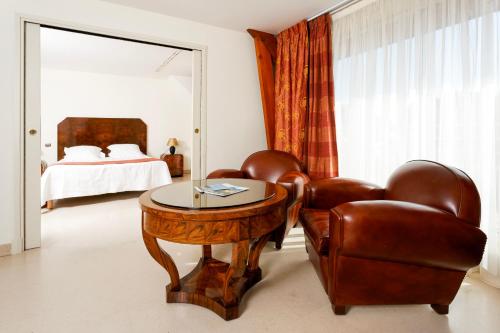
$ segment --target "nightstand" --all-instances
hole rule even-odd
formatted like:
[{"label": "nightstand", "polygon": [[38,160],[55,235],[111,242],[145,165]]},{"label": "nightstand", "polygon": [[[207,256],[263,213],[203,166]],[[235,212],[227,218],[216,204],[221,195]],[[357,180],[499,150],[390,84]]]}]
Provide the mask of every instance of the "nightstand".
[{"label": "nightstand", "polygon": [[183,155],[181,154],[175,154],[163,153],[160,158],[167,163],[170,173],[172,177],[178,177],[183,176]]}]

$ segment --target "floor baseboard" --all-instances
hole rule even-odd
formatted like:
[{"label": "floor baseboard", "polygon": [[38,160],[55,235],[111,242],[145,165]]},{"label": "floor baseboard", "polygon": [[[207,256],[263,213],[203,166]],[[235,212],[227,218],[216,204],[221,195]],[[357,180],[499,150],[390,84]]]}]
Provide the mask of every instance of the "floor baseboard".
[{"label": "floor baseboard", "polygon": [[0,244],[0,257],[5,256],[11,255],[11,244],[9,243],[7,244]]}]

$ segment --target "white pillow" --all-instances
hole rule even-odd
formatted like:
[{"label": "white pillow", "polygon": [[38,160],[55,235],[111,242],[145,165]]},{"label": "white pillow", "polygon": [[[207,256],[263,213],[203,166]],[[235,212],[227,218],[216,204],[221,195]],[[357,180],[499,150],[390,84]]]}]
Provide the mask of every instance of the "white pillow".
[{"label": "white pillow", "polygon": [[139,146],[136,144],[114,144],[107,147],[107,149],[111,151],[116,153],[127,152],[134,152],[141,153]]},{"label": "white pillow", "polygon": [[101,150],[101,148],[94,146],[87,146],[83,145],[81,146],[65,147],[64,150],[65,155],[64,157],[64,161],[79,162],[90,162],[102,160],[106,156]]},{"label": "white pillow", "polygon": [[79,145],[81,146],[66,147],[64,148],[64,152],[67,156],[69,153],[76,152],[87,152],[95,154],[97,157],[102,150],[100,147],[88,145]]},{"label": "white pillow", "polygon": [[117,159],[138,159],[147,157],[147,155],[143,154],[137,144],[114,144],[107,147],[110,151],[108,155],[110,158]]}]

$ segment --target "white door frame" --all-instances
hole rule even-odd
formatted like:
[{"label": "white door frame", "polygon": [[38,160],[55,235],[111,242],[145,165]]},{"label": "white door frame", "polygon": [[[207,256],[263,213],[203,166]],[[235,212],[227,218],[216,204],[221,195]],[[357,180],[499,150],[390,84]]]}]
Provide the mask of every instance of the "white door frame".
[{"label": "white door frame", "polygon": [[[122,39],[150,44],[154,44],[162,46],[184,48],[200,52],[194,52],[201,61],[201,76],[198,81],[193,73],[193,122],[193,127],[200,130],[193,136],[194,140],[199,142],[200,154],[200,173],[199,178],[205,178],[207,173],[206,168],[207,134],[207,58],[208,46],[191,43],[164,39],[156,37],[92,26],[89,26],[36,17],[22,16],[18,16],[19,21],[19,43],[20,57],[19,61],[20,97],[19,109],[20,121],[20,136],[19,140],[20,144],[20,161],[19,159],[20,180],[19,184],[20,188],[19,208],[20,216],[18,227],[19,237],[17,244],[13,244],[12,255],[24,251],[25,237],[25,227],[26,219],[25,210],[26,206],[25,197],[25,174],[24,169],[26,161],[25,136],[28,129],[25,125],[25,114],[26,110],[25,99],[25,23],[30,23],[78,32],[88,33],[101,36]],[[195,116],[199,111],[199,117]]]},{"label": "white door frame", "polygon": [[40,154],[27,154],[27,152],[40,152],[41,136],[41,109],[41,56],[40,33],[40,25],[31,23],[26,23],[24,36],[25,40],[24,74],[24,105],[25,115],[24,120],[25,132],[23,136],[24,140],[24,162],[22,170],[22,174],[24,182],[25,195],[23,196],[24,202],[25,229],[24,230],[24,250],[40,247],[41,243],[40,208],[40,172],[39,168],[40,162]]}]

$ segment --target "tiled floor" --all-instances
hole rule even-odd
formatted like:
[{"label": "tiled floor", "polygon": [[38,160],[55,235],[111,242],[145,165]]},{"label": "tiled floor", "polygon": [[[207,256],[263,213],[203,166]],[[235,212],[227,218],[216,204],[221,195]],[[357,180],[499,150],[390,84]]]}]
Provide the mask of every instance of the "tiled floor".
[{"label": "tiled floor", "polygon": [[[57,209],[43,214],[43,247],[20,255],[0,258],[0,332],[173,332],[422,332],[500,332],[500,291],[471,278],[465,281],[447,316],[438,316],[426,305],[394,306],[360,306],[351,308],[347,316],[333,316],[329,302],[298,238],[295,244],[288,242],[281,251],[276,251],[270,246],[265,249],[261,259],[264,279],[246,294],[243,303],[243,312],[240,318],[226,322],[210,311],[193,305],[165,303],[165,286],[168,282],[168,275],[148,254],[143,244],[140,229],[140,211],[137,201],[137,192],[91,198],[68,200],[58,203]],[[196,263],[200,254],[199,247],[164,243],[164,247],[173,255],[181,274],[187,273]],[[214,251],[215,257],[228,258],[230,249],[226,246],[217,246]]]}]

